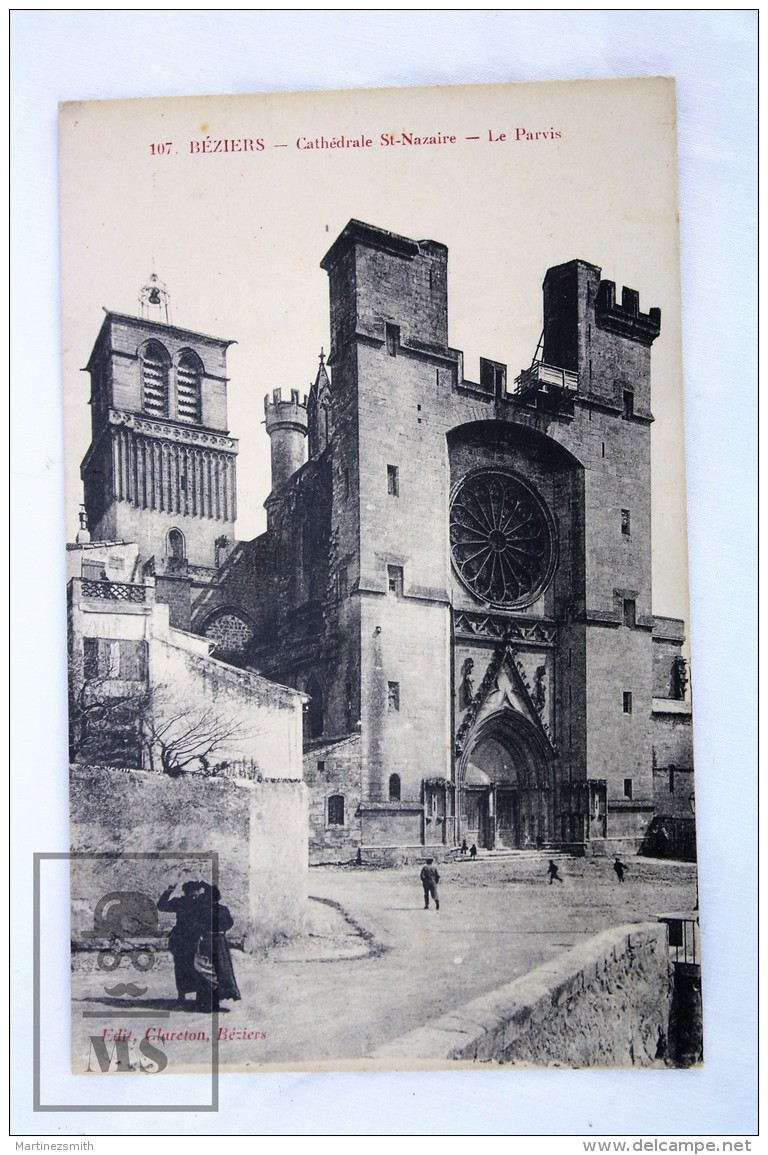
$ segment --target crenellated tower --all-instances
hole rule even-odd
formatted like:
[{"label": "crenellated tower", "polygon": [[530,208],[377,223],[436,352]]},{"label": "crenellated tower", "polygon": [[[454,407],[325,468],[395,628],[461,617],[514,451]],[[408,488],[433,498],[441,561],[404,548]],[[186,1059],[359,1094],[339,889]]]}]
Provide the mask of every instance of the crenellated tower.
[{"label": "crenellated tower", "polygon": [[647,314],[639,311],[639,293],[623,287],[621,305],[617,304],[615,282],[601,279],[599,268],[584,261],[576,260],[550,269],[544,280],[544,315],[543,358],[545,363],[579,374],[579,394],[583,399],[605,404],[622,413],[626,410],[640,418],[651,419],[650,402],[650,347],[660,333],[661,319],[660,310],[652,307]]},{"label": "crenellated tower", "polygon": [[[662,323],[658,308],[641,312],[638,291],[617,288],[596,266],[579,259],[549,269],[543,283],[543,335],[532,362],[511,385],[503,362],[480,355],[478,381],[465,377],[463,353],[448,344],[447,248],[433,240],[415,240],[351,220],[320,262],[329,279],[331,343],[306,397],[277,390],[265,398],[265,425],[271,440],[272,490],[266,502],[268,526],[218,588],[218,612],[229,615],[239,598],[254,626],[249,658],[265,675],[306,692],[305,772],[312,791],[312,854],[333,861],[355,848],[384,857],[421,847],[448,848],[465,838],[483,848],[554,846],[625,853],[641,846],[654,816],[654,761],[660,717],[653,686],[684,696],[679,657],[682,623],[657,624],[651,602],[650,357]],[[668,671],[654,680],[653,639]]]},{"label": "crenellated tower", "polygon": [[271,452],[271,481],[273,494],[279,489],[299,470],[306,460],[306,441],[308,428],[307,397],[300,398],[299,390],[291,390],[290,400],[283,400],[280,388],[265,396],[264,405],[266,430],[270,438]]}]

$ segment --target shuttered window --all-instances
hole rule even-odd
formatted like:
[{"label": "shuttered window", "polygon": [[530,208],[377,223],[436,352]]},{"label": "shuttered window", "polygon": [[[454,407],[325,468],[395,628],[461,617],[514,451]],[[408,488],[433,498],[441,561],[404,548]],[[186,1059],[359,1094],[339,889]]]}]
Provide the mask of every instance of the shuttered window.
[{"label": "shuttered window", "polygon": [[142,373],[143,409],[150,415],[162,417],[168,416],[168,356],[163,347],[157,342],[149,342],[145,348],[141,359]]},{"label": "shuttered window", "polygon": [[177,416],[179,421],[195,424],[199,424],[201,420],[201,371],[198,359],[190,353],[182,353],[179,359],[177,370]]}]

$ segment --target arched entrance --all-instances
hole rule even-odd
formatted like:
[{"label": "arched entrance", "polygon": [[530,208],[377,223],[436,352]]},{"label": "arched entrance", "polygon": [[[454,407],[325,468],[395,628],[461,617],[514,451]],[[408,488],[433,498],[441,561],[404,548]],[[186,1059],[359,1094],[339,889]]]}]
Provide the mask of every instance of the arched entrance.
[{"label": "arched entrance", "polygon": [[460,803],[464,838],[480,847],[490,849],[534,847],[552,839],[553,800],[551,753],[530,722],[513,711],[505,710],[486,720],[468,745],[460,769]]}]

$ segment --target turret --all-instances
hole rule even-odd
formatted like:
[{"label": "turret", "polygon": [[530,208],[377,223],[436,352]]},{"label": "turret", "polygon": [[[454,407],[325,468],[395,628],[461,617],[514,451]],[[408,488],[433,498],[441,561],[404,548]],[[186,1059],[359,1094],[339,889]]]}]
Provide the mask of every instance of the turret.
[{"label": "turret", "polygon": [[620,305],[616,303],[616,287],[613,281],[601,280],[601,269],[580,259],[549,269],[544,280],[544,312],[543,363],[578,375],[578,394],[607,404],[630,415],[650,419],[650,347],[660,332],[661,318],[659,309],[651,308],[648,313],[640,313],[638,292],[623,288]]},{"label": "turret", "polygon": [[299,390],[291,390],[290,401],[282,401],[280,389],[275,389],[270,400],[270,394],[265,395],[265,426],[271,442],[271,478],[273,491],[279,488],[305,463],[306,440],[308,429],[307,396],[300,400]]}]

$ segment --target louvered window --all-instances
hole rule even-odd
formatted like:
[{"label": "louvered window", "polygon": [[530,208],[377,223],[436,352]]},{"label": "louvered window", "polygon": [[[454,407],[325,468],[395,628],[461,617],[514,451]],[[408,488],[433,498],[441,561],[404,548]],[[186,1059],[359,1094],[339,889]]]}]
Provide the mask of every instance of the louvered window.
[{"label": "louvered window", "polygon": [[177,412],[178,420],[188,423],[200,424],[201,415],[200,380],[201,376],[199,364],[196,358],[189,354],[182,354],[178,362],[177,377]]},{"label": "louvered window", "polygon": [[168,359],[163,347],[152,341],[146,346],[142,358],[142,371],[143,405],[144,410],[151,415],[163,417],[168,416]]}]

